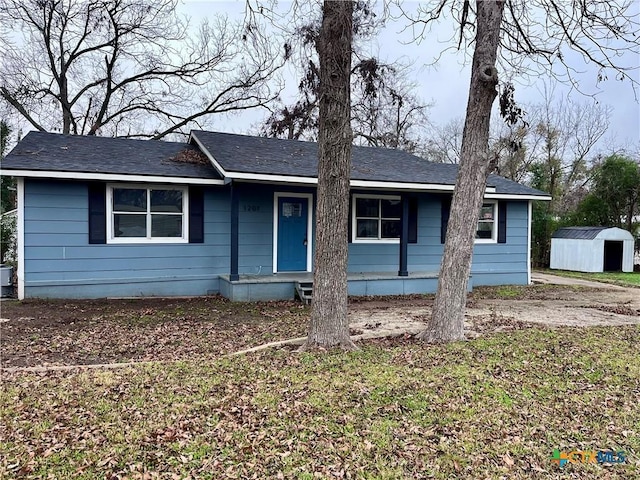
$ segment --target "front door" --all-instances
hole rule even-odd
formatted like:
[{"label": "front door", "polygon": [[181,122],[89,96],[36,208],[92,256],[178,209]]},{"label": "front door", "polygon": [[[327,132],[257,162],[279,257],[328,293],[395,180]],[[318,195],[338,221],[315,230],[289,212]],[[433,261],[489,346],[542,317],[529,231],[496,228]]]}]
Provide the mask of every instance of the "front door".
[{"label": "front door", "polygon": [[307,271],[307,260],[309,240],[307,236],[308,232],[308,198],[302,197],[286,197],[277,197],[278,202],[277,229],[277,272],[294,271]]}]

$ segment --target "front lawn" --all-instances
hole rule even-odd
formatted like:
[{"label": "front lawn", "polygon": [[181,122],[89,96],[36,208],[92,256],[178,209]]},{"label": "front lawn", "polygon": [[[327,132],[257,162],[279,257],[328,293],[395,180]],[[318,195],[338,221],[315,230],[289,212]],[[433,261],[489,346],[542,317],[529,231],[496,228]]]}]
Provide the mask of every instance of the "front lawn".
[{"label": "front lawn", "polygon": [[3,367],[18,366],[36,366],[56,364],[92,364],[137,361],[169,361],[185,359],[212,359],[231,352],[269,342],[302,336],[307,330],[309,308],[292,301],[248,303],[231,302],[218,296],[187,298],[154,298],[75,300],[50,300],[36,299],[2,302],[2,317],[11,320],[0,324],[0,358]]},{"label": "front lawn", "polygon": [[545,270],[545,272],[562,276],[609,283],[625,286],[640,287],[640,272],[630,272],[626,273],[622,272],[609,272],[591,273],[557,270]]},{"label": "front lawn", "polygon": [[[426,346],[407,339],[367,342],[359,352],[298,354],[286,349],[224,359],[134,366],[126,369],[4,374],[0,406],[0,478],[189,478],[193,479],[258,478],[466,479],[593,478],[627,479],[640,477],[640,364],[638,360],[639,326],[583,329],[567,328],[552,329],[530,328],[448,345]],[[569,463],[561,470],[551,459],[555,449],[563,452],[601,450],[624,452],[625,464]]]}]

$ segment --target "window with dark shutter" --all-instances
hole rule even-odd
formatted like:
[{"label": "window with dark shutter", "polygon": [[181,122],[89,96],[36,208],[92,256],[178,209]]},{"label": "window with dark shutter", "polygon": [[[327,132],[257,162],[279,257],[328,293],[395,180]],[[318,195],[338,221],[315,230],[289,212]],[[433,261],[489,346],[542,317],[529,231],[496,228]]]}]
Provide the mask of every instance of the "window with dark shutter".
[{"label": "window with dark shutter", "polygon": [[[506,243],[507,202],[502,201],[498,202],[494,201],[487,201],[482,204],[475,236],[475,243]],[[451,198],[441,200],[441,243],[445,244],[447,226],[450,216]]]},{"label": "window with dark shutter", "polygon": [[451,202],[451,198],[443,198],[441,202],[441,244],[444,244],[446,239],[446,233],[449,219],[450,215]]},{"label": "window with dark shutter", "polygon": [[507,235],[507,202],[503,201],[498,201],[498,228],[497,243],[506,243]]},{"label": "window with dark shutter", "polygon": [[106,230],[106,184],[95,182],[88,185],[88,230],[89,244],[105,244],[107,235]]},{"label": "window with dark shutter", "polygon": [[204,243],[204,189],[200,187],[190,187],[189,192],[189,243]]}]

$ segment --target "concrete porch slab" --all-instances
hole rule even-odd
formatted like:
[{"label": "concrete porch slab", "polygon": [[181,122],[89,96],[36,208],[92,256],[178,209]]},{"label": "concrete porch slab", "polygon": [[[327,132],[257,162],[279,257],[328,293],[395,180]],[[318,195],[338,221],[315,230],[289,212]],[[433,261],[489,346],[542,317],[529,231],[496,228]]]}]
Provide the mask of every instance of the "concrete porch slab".
[{"label": "concrete porch slab", "polygon": [[[289,300],[295,298],[295,282],[309,282],[313,280],[313,273],[308,272],[294,273],[287,272],[270,275],[241,275],[238,280],[231,281],[228,275],[220,275],[220,294],[233,301],[252,301]],[[352,296],[370,296],[422,294],[435,293],[437,288],[438,272],[412,272],[407,276],[399,276],[395,273],[387,272],[359,272],[348,274],[348,294]],[[472,279],[469,280],[468,291],[472,290]]]}]

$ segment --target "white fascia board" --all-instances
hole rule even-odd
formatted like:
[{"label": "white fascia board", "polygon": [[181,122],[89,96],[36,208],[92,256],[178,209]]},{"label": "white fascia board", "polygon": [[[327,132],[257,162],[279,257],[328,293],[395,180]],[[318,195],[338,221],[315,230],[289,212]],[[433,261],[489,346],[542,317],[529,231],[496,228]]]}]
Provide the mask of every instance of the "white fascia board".
[{"label": "white fascia board", "polygon": [[[234,180],[250,182],[304,185],[317,185],[318,179],[314,177],[295,176],[271,174],[263,174],[240,172],[233,172],[225,171],[220,173],[230,180]],[[406,190],[449,191],[453,191],[454,185],[429,184],[411,183],[394,182],[359,180],[351,180],[349,185],[353,188],[373,188],[377,189]],[[492,187],[488,187],[486,192],[492,192],[496,189]]]},{"label": "white fascia board", "polygon": [[[369,188],[382,189],[405,190],[436,191],[454,192],[454,185],[436,184],[421,183],[399,182],[371,181],[365,180],[351,180],[350,185],[355,188]],[[485,192],[490,193],[495,192],[495,187],[486,187]]]},{"label": "white fascia board", "polygon": [[[366,188],[380,190],[387,190],[436,191],[453,192],[455,186],[451,185],[412,183],[360,180],[359,180],[350,180],[350,188]],[[226,177],[232,180],[237,180],[249,182],[272,183],[298,185],[317,185],[318,181],[316,177],[307,177],[265,174],[258,174],[238,172],[226,172]],[[486,192],[491,193],[495,192],[495,187],[487,187]]]},{"label": "white fascia board", "polygon": [[453,191],[454,185],[432,184],[411,183],[399,182],[371,181],[364,180],[350,180],[350,186],[356,188],[395,189],[410,190],[425,190],[448,191]]},{"label": "white fascia board", "polygon": [[9,176],[33,178],[62,179],[85,180],[94,180],[126,182],[186,184],[224,185],[224,180],[213,179],[182,177],[171,177],[147,175],[136,175],[83,172],[50,171],[28,170],[19,170],[3,169],[3,174]]},{"label": "white fascia board", "polygon": [[240,172],[226,172],[225,176],[233,180],[242,180],[250,182],[252,181],[261,182],[293,184],[310,184],[315,185],[319,182],[316,177],[310,177],[294,176],[270,174],[260,174]]},{"label": "white fascia board", "polygon": [[484,198],[487,199],[517,200],[530,200],[551,201],[552,197],[551,196],[529,195],[510,194],[492,193],[487,193]]}]

